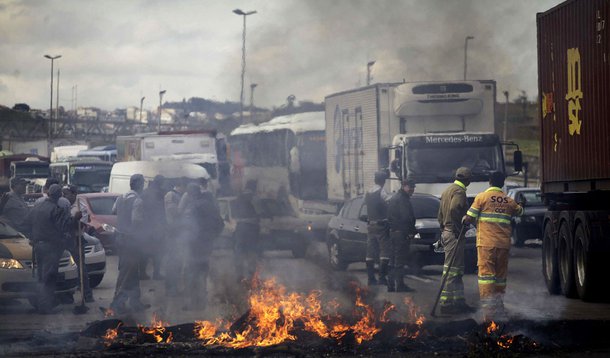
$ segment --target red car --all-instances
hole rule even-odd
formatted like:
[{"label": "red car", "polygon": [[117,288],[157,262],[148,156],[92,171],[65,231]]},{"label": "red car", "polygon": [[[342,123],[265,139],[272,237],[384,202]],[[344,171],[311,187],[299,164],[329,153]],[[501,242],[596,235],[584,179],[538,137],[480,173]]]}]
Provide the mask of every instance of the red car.
[{"label": "red car", "polygon": [[77,195],[77,200],[80,210],[83,214],[83,218],[87,217],[87,231],[100,240],[106,251],[113,251],[115,247],[115,229],[117,221],[117,217],[112,213],[113,205],[120,194],[110,193],[88,193]]}]

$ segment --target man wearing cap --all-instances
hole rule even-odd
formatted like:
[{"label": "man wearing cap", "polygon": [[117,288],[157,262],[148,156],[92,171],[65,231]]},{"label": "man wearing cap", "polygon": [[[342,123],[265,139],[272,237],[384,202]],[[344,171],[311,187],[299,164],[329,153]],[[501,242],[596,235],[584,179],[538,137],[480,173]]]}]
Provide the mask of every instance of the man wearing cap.
[{"label": "man wearing cap", "polygon": [[[85,255],[84,249],[87,242],[81,234],[80,228],[78,227],[71,231],[68,240],[68,249],[72,255],[78,266],[80,266],[80,260],[81,254],[84,259]],[[77,190],[77,186],[73,185],[65,185],[62,189],[63,197],[71,204],[69,212],[71,216],[75,216],[78,211],[79,213],[79,208],[76,202]],[[84,281],[83,279],[84,291],[84,300],[89,303],[95,302],[89,280],[87,265],[82,266]],[[78,244],[78,240],[81,240],[81,245]],[[79,246],[82,252],[79,255]],[[78,272],[80,276],[80,268]]]},{"label": "man wearing cap", "polygon": [[119,271],[113,300],[110,306],[111,309],[118,313],[123,313],[127,311],[127,303],[129,300],[129,308],[134,311],[141,311],[150,307],[140,301],[139,265],[141,258],[141,254],[142,246],[146,244],[142,233],[145,224],[143,207],[140,195],[144,186],[144,177],[140,174],[135,174],[130,177],[130,186],[131,190],[117,198],[112,211],[117,214],[117,228],[119,235],[117,244],[119,255]]},{"label": "man wearing cap", "polygon": [[10,225],[18,231],[25,233],[29,231],[29,229],[26,224],[25,220],[30,210],[24,200],[23,197],[26,191],[27,181],[22,178],[12,178],[10,182],[11,186],[11,191],[5,195],[7,195],[7,199],[1,214],[7,220]]},{"label": "man wearing cap", "polygon": [[408,259],[410,244],[416,233],[414,212],[410,201],[410,197],[413,193],[415,188],[415,183],[413,179],[408,178],[401,181],[401,188],[392,197],[389,202],[388,209],[388,217],[392,247],[392,254],[390,260],[391,271],[388,277],[388,292],[411,292],[415,290],[406,285],[404,281],[405,267],[408,263]]},{"label": "man wearing cap", "polygon": [[[34,206],[35,206],[43,202],[47,199],[50,186],[54,184],[58,184],[59,186],[59,182],[58,179],[52,177],[48,177],[50,178],[47,178],[42,190],[43,190],[42,197],[39,198],[35,201]],[[67,199],[62,196],[63,197],[60,197],[58,201],[58,205],[65,210],[67,210],[69,213],[71,209],[71,205],[68,199]]]},{"label": "man wearing cap", "polygon": [[464,222],[469,224],[477,221],[477,237],[476,241],[478,260],[478,282],[480,298],[485,321],[506,318],[503,301],[505,291],[508,268],[509,251],[511,246],[511,217],[523,215],[523,207],[505,194],[501,189],[504,185],[505,177],[504,172],[491,172],[489,179],[489,188],[476,196],[474,202],[468,210]]},{"label": "man wearing cap", "polygon": [[81,216],[79,211],[73,218],[66,210],[58,206],[58,201],[62,196],[62,191],[60,185],[52,184],[48,191],[48,197],[34,207],[25,220],[30,227],[30,240],[33,245],[37,266],[38,280],[40,285],[37,306],[38,312],[44,314],[54,313],[53,309],[57,304],[55,293],[59,261],[63,252],[66,248],[65,236],[75,228]]},{"label": "man wearing cap", "polygon": [[[384,189],[384,185],[387,178],[387,173],[383,171],[377,171],[374,176],[374,185],[369,189],[365,195],[365,201],[367,208],[368,223],[367,228],[367,236],[366,257],[365,259],[368,279],[367,283],[369,286],[378,284],[383,285],[387,285],[387,276],[390,258],[391,245],[389,245],[388,234],[387,208],[390,196]],[[379,261],[379,282],[375,276],[375,263]]]},{"label": "man wearing cap", "polygon": [[[445,258],[444,262],[443,275],[448,275],[440,297],[440,309],[442,314],[455,314],[472,312],[474,310],[465,303],[463,279],[462,281],[464,269],[464,256],[465,240],[457,240],[462,226],[462,219],[468,209],[468,205],[466,193],[467,187],[470,183],[471,175],[471,170],[466,167],[461,167],[456,170],[455,181],[445,189],[441,196],[441,200],[438,215],[438,219],[441,231],[441,242],[444,248]],[[450,262],[455,255],[455,258],[451,267],[448,266]]]}]

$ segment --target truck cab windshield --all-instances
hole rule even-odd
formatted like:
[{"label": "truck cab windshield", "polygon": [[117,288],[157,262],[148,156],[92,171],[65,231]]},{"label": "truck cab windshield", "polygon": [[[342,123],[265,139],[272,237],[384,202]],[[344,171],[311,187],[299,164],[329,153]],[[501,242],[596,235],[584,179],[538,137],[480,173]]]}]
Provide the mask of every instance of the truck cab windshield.
[{"label": "truck cab windshield", "polygon": [[78,193],[100,192],[103,187],[108,186],[111,170],[111,166],[100,166],[88,164],[86,165],[79,165],[73,166],[70,170],[70,182],[78,187]]},{"label": "truck cab windshield", "polygon": [[409,173],[416,181],[422,183],[453,182],[455,170],[460,167],[469,167],[472,171],[472,181],[484,181],[488,180],[488,173],[495,171],[504,171],[501,151],[500,146],[491,146],[454,147],[453,150],[447,150],[447,147],[429,147],[411,148],[407,149],[406,164]]}]

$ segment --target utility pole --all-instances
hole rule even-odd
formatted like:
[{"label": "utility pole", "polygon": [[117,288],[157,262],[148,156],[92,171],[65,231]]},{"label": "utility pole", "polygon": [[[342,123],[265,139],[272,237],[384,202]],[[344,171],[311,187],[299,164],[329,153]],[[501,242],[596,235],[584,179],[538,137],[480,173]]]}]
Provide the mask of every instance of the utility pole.
[{"label": "utility pole", "polygon": [[254,109],[254,90],[257,86],[257,84],[255,83],[251,83],[250,87],[251,91],[250,102],[250,112],[251,122],[255,122]]},{"label": "utility pole", "polygon": [[240,102],[240,123],[243,123],[243,113],[244,91],[244,79],[246,68],[246,17],[249,15],[255,14],[258,12],[254,10],[245,12],[240,9],[236,9],[232,12],[238,15],[243,16],[243,22],[242,45],[242,58],[241,79]]},{"label": "utility pole", "polygon": [[60,75],[60,71],[58,67],[57,74],[56,101],[56,112],[55,119],[56,117],[55,127],[56,132],[57,130],[58,125],[57,121],[59,118],[59,89]]},{"label": "utility pole", "polygon": [[61,58],[61,55],[52,56],[48,55],[44,55],[44,57],[51,60],[51,71],[50,94],[50,98],[49,119],[47,129],[47,148],[48,152],[47,155],[50,156],[50,152],[52,136],[52,130],[51,130],[53,122],[52,120],[53,116],[53,106],[52,102],[53,98],[53,67],[55,59]]},{"label": "utility pole", "polygon": [[142,114],[143,106],[143,102],[145,98],[144,95],[142,98],[141,96],[140,105],[139,118],[139,122],[142,123]]},{"label": "utility pole", "polygon": [[367,86],[370,85],[372,77],[371,76],[371,69],[373,65],[374,65],[376,61],[374,60],[367,63],[367,78],[366,82]]},{"label": "utility pole", "polygon": [[468,79],[467,78],[467,53],[468,41],[474,39],[474,37],[472,36],[468,36],[465,38],[464,53],[464,80]]},{"label": "utility pole", "polygon": [[161,123],[162,105],[162,100],[163,96],[166,92],[166,90],[163,90],[159,92],[159,110],[158,129],[159,133],[161,130]]},{"label": "utility pole", "polygon": [[508,113],[509,97],[509,93],[508,91],[504,91],[503,93],[505,97],[505,109],[504,114],[503,133],[503,141],[506,142],[507,140],[507,123]]}]

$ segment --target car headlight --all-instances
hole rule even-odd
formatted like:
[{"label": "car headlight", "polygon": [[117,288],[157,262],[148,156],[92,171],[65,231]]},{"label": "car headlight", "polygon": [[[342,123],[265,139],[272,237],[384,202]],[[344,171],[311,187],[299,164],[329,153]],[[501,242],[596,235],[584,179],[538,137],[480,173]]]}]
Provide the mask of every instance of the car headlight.
[{"label": "car headlight", "polygon": [[18,261],[14,259],[0,258],[0,269],[22,269],[24,268],[22,264]]},{"label": "car headlight", "polygon": [[69,256],[69,260],[70,266],[76,265],[76,263],[72,255],[70,253]]},{"label": "car headlight", "polygon": [[104,250],[103,245],[102,246],[101,242],[98,242],[94,245],[93,252],[100,252],[100,251]]},{"label": "car headlight", "polygon": [[105,231],[112,233],[114,233],[116,232],[116,228],[114,226],[104,223],[102,225],[102,229]]},{"label": "car headlight", "polygon": [[419,232],[414,235],[414,239],[421,239],[421,236]]},{"label": "car headlight", "polygon": [[476,228],[470,228],[470,229],[466,231],[465,236],[466,238],[470,238],[475,237],[476,239]]}]

